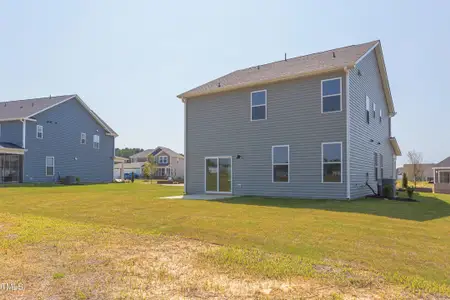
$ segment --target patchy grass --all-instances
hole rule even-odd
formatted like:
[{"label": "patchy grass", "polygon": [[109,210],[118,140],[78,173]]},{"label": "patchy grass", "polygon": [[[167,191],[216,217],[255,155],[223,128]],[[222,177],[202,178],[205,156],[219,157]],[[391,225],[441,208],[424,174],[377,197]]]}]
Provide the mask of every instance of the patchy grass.
[{"label": "patchy grass", "polygon": [[[45,291],[45,283],[57,294],[64,291],[72,293],[67,298],[93,298],[97,297],[136,298],[174,296],[195,297],[228,294],[237,279],[249,278],[254,285],[247,289],[241,286],[235,297],[252,297],[260,293],[264,297],[269,289],[271,295],[299,292],[290,282],[298,277],[307,278],[310,287],[324,284],[323,279],[333,283],[332,287],[355,289],[379,288],[384,291],[386,285],[401,285],[416,293],[428,293],[449,295],[450,277],[450,196],[421,194],[419,203],[407,203],[373,199],[353,201],[300,200],[248,197],[228,199],[223,201],[163,200],[158,197],[182,194],[182,187],[163,187],[151,184],[117,184],[105,185],[61,187],[10,187],[0,189],[0,260],[11,262],[0,266],[0,283],[6,280],[21,281],[30,289]],[[99,281],[94,279],[100,271],[110,274]],[[327,297],[333,293],[339,296],[343,293],[330,287]],[[64,278],[52,280],[54,273],[64,273]],[[91,284],[98,284],[103,291],[96,290]],[[178,271],[174,265],[187,266]],[[164,294],[152,294],[151,288]],[[212,247],[211,244],[219,244],[225,247]],[[105,288],[111,283],[116,289]],[[178,237],[188,238],[202,241],[185,240]],[[271,288],[262,287],[262,283],[268,284]],[[297,287],[308,288],[296,282]],[[35,278],[30,274],[42,274]],[[43,297],[51,294],[40,293]]]}]

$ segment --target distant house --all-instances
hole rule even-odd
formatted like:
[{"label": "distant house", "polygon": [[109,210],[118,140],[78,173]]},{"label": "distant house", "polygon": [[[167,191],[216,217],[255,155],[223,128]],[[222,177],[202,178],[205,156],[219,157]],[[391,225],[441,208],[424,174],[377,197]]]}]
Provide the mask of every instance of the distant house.
[{"label": "distant house", "polygon": [[447,157],[447,158],[437,164],[433,167],[434,175],[434,192],[437,193],[441,193],[450,194],[450,157]]},{"label": "distant house", "polygon": [[66,176],[80,177],[81,182],[109,182],[113,181],[114,147],[116,132],[81,100],[78,95],[60,96],[29,99],[16,101],[0,102],[0,183],[35,183],[54,182]]},{"label": "distant house", "polygon": [[186,170],[185,187],[186,194],[208,193],[221,194],[311,198],[354,199],[370,194],[384,184],[392,185],[396,177],[396,159],[401,153],[397,140],[392,135],[392,117],[396,116],[380,40],[277,61],[237,70],[178,95],[184,105]]},{"label": "distant house", "polygon": [[118,163],[114,165],[114,178],[116,179],[120,179],[121,177],[122,171],[123,173],[124,174],[129,173],[133,173],[140,177],[143,175],[143,170],[144,162],[126,163],[127,162],[123,163]]},{"label": "distant house", "polygon": [[[421,164],[417,164],[416,167],[416,176],[416,181],[426,181],[430,182],[433,181],[433,168],[434,168],[436,164],[432,163],[425,163]],[[401,176],[399,177],[401,180],[403,173],[406,173],[407,177],[410,181],[413,181],[415,176],[414,175],[414,165],[410,164],[404,164],[402,170]]]},{"label": "distant house", "polygon": [[148,155],[152,154],[153,155],[158,166],[155,175],[156,178],[161,178],[172,177],[176,178],[179,177],[184,178],[184,156],[176,152],[171,149],[166,147],[159,146],[154,149],[149,149],[136,154],[130,156],[131,163],[145,163],[148,159]]}]

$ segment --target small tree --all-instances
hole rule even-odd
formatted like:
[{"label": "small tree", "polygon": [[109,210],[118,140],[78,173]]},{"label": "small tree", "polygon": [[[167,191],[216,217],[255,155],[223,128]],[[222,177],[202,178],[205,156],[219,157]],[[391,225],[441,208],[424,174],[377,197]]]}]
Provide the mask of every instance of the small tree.
[{"label": "small tree", "polygon": [[402,180],[402,187],[406,190],[408,186],[408,178],[406,173],[403,173]]},{"label": "small tree", "polygon": [[408,161],[412,166],[413,172],[412,177],[413,175],[414,184],[415,189],[417,180],[421,175],[423,173],[422,166],[422,160],[423,162],[422,154],[417,152],[414,150],[408,152],[407,157],[408,157]]},{"label": "small tree", "polygon": [[148,162],[145,162],[143,170],[144,178],[148,180],[150,177],[150,167]]},{"label": "small tree", "polygon": [[149,171],[149,176],[152,183],[152,181],[153,177],[157,169],[157,165],[154,156],[151,154],[149,154],[147,158],[147,161],[144,166],[146,165]]}]

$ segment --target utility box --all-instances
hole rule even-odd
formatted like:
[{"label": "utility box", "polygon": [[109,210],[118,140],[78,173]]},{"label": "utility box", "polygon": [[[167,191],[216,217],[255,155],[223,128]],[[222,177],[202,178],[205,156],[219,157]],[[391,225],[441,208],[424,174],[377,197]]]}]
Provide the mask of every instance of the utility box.
[{"label": "utility box", "polygon": [[381,186],[380,195],[385,196],[384,193],[384,187],[387,186],[391,186],[392,190],[392,197],[395,197],[396,193],[396,180],[394,179],[382,179],[381,182]]}]

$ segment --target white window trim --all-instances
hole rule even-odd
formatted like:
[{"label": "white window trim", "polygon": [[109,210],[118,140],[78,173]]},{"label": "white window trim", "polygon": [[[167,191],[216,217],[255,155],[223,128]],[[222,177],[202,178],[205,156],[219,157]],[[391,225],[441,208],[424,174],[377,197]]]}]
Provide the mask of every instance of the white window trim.
[{"label": "white window trim", "polygon": [[382,121],[382,109],[380,109],[379,114],[379,122],[381,125]]},{"label": "white window trim", "polygon": [[[100,148],[100,136],[98,135],[93,135],[93,148],[99,150]],[[96,142],[96,138],[97,136],[98,138],[98,142]],[[96,147],[96,143],[97,143],[98,147]]]},{"label": "white window trim", "polygon": [[[267,90],[259,90],[255,91],[252,91],[250,97],[250,102],[251,106],[250,113],[250,121],[252,122],[256,121],[260,121],[267,120]],[[255,107],[259,107],[261,106],[265,106],[265,117],[266,118],[262,119],[253,120],[253,112],[252,108]],[[260,92],[264,92],[265,94],[265,104],[253,105],[252,102],[252,96],[254,93],[258,93]]]},{"label": "white window trim", "polygon": [[[166,163],[166,165],[169,161],[168,156],[166,155],[162,155],[164,156],[158,156],[158,163]],[[161,159],[164,158],[166,159]]]},{"label": "white window trim", "polygon": [[[39,139],[43,139],[44,135],[43,126],[41,125],[37,125],[36,128],[36,138]],[[39,138],[39,133],[42,133],[42,136],[40,137]]]},{"label": "white window trim", "polygon": [[375,120],[376,116],[376,104],[374,101],[373,105],[373,109],[372,116]]},{"label": "white window trim", "polygon": [[[273,146],[272,147],[272,165],[271,169],[272,175],[272,183],[279,183],[283,184],[290,183],[290,146],[288,145],[275,145]],[[288,180],[287,182],[281,181],[274,181],[274,176],[273,167],[277,165],[287,165],[288,167]],[[278,148],[279,147],[287,147],[288,151],[288,163],[274,163],[274,148]]]},{"label": "white window trim", "polygon": [[[206,194],[232,194],[233,192],[233,161],[232,156],[207,156],[209,157],[205,157],[204,162],[204,190]],[[207,191],[206,188],[206,164],[208,159],[216,159],[217,167],[217,172],[219,172],[219,159],[220,159],[223,158],[230,159],[231,175],[231,180],[230,182],[231,188],[230,192],[212,191]],[[217,189],[219,189],[219,186],[220,176],[217,176]]]},{"label": "white window trim", "polygon": [[[326,184],[342,184],[343,182],[343,151],[342,142],[322,142],[321,145],[321,183]],[[341,160],[340,162],[341,180],[340,182],[326,182],[324,181],[323,172],[323,168],[324,164],[336,164],[339,162],[330,162],[324,163],[323,156],[323,149],[324,145],[331,145],[334,144],[338,144],[340,145],[341,153]]]},{"label": "white window trim", "polygon": [[[46,176],[50,176],[48,177],[54,176],[56,172],[55,171],[55,157],[53,156],[46,156],[45,161],[45,172]],[[47,171],[48,167],[53,167],[53,174],[49,175]],[[53,162],[53,166],[47,165],[48,159],[50,159],[51,158]]]},{"label": "white window trim", "polygon": [[[342,112],[342,78],[340,77],[336,77],[338,78],[334,78],[321,80],[321,113],[324,114],[335,113]],[[325,112],[323,110],[323,99],[327,97],[336,96],[340,95],[340,110],[335,111]],[[340,88],[340,92],[339,94],[335,94],[324,96],[323,93],[323,83],[327,81],[337,80],[337,79],[339,80]]]},{"label": "white window trim", "polygon": [[[87,137],[86,133],[82,132],[81,133],[80,140],[80,144],[84,145],[87,144]],[[84,138],[84,142],[83,144],[83,140]]]}]

